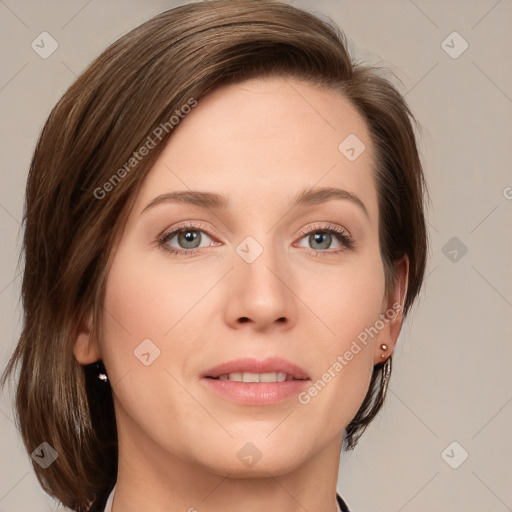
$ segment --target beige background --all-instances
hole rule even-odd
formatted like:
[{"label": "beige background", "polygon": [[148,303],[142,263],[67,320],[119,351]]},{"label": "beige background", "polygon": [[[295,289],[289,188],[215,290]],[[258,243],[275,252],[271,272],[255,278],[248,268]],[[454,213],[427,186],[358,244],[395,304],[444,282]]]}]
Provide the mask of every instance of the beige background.
[{"label": "beige background", "polygon": [[[293,4],[331,17],[346,32],[355,55],[363,59],[389,67],[401,82],[396,81],[423,127],[422,156],[432,198],[428,224],[432,244],[424,292],[401,334],[386,405],[352,454],[342,454],[338,488],[354,512],[512,511],[512,273],[510,269],[512,242],[512,78],[510,55],[512,48],[512,2],[508,0],[457,1],[407,0],[378,1],[296,0]],[[30,157],[40,130],[54,103],[91,60],[118,37],[155,14],[179,4],[172,1],[100,0],[0,0],[0,41],[3,50],[0,70],[1,150],[0,224],[2,232],[0,279],[0,315],[2,328],[0,362],[3,369],[20,333],[19,277],[16,264],[22,234],[19,223],[22,216],[24,188]],[[0,405],[0,512],[35,512],[57,510],[57,504],[41,491],[13,422],[9,396],[3,396]],[[43,31],[49,32],[60,46],[48,59],[42,59],[31,47],[31,42]],[[462,461],[464,450],[470,455],[456,470],[449,466]],[[469,46],[459,57],[453,58],[463,47],[465,39]],[[468,252],[461,257],[463,245]]]}]

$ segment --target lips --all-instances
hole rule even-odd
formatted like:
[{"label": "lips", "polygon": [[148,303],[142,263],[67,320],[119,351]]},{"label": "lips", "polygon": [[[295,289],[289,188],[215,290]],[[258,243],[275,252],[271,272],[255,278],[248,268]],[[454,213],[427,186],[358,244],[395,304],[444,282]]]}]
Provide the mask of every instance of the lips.
[{"label": "lips", "polygon": [[200,377],[207,378],[225,380],[231,380],[239,382],[281,382],[293,380],[309,380],[309,377],[305,370],[287,360],[275,357],[271,357],[263,360],[258,360],[254,358],[243,358],[230,361],[223,363],[212,368],[203,373]]},{"label": "lips", "polygon": [[262,360],[251,358],[242,358],[223,363],[208,370],[201,375],[200,383],[210,393],[230,402],[246,406],[278,406],[288,400],[292,400],[310,384],[310,378],[304,369],[282,358],[272,357]]}]

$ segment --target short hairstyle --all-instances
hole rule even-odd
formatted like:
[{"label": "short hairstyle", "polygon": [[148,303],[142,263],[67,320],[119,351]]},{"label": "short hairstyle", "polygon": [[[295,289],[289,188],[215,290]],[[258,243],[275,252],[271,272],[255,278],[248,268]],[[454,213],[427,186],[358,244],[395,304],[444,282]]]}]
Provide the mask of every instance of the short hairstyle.
[{"label": "short hairstyle", "polygon": [[[24,320],[20,339],[2,377],[2,386],[20,364],[15,403],[17,424],[29,454],[45,440],[60,454],[46,470],[34,464],[35,473],[44,490],[74,511],[100,510],[117,477],[117,430],[110,385],[98,381],[90,365],[81,366],[71,351],[80,325],[90,316],[94,335],[99,340],[105,281],[124,226],[141,184],[172,134],[169,118],[192,98],[197,101],[220,86],[258,77],[291,77],[336,92],[348,99],[365,121],[376,153],[372,167],[379,203],[379,241],[387,294],[394,289],[396,276],[394,262],[406,254],[409,258],[408,290],[402,312],[404,319],[422,286],[428,245],[423,203],[426,188],[414,131],[416,122],[404,98],[378,68],[357,63],[349,54],[344,33],[332,23],[280,1],[216,0],[177,7],[157,15],[115,41],[87,67],[56,104],[43,127],[32,158],[26,188],[23,249],[25,262],[22,285]],[[382,381],[383,364],[376,364],[365,400],[345,431],[345,447],[350,451],[383,404],[378,392]],[[128,172],[126,164],[158,126],[167,126],[157,145]]]}]

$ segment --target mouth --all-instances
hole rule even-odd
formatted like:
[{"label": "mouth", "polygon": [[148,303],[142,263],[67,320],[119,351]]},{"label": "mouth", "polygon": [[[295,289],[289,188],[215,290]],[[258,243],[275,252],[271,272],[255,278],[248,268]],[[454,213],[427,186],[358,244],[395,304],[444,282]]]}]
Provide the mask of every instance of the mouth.
[{"label": "mouth", "polygon": [[276,357],[272,357],[261,360],[246,357],[226,362],[216,366],[204,372],[202,376],[207,378],[240,382],[283,382],[291,380],[307,380],[310,378],[303,368],[285,359]]},{"label": "mouth", "polygon": [[207,389],[227,400],[245,405],[268,405],[278,403],[296,396],[311,380],[304,369],[284,359],[274,357],[263,360],[259,360],[252,358],[239,359],[223,363],[201,374],[201,381]]},{"label": "mouth", "polygon": [[208,377],[217,380],[227,380],[231,381],[252,383],[259,382],[269,382],[273,383],[278,382],[282,382],[294,380],[307,380],[305,379],[298,379],[289,374],[282,372],[269,372],[265,373],[243,372],[234,372],[223,374],[217,377]]}]

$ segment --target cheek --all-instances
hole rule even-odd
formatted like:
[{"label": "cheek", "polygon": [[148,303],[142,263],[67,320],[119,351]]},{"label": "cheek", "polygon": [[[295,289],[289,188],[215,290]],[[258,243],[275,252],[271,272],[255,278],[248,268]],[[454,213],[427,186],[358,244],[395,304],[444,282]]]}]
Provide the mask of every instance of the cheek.
[{"label": "cheek", "polygon": [[[121,245],[110,269],[106,284],[103,315],[102,346],[106,361],[110,363],[109,373],[116,372],[114,377],[121,378],[129,369],[135,377],[141,368],[154,370],[162,360],[161,356],[165,356],[164,335],[176,322],[176,311],[180,309],[180,298],[172,291],[173,285],[164,286],[153,268],[143,264],[131,255],[137,252],[124,251]],[[141,355],[150,352],[151,365],[146,367],[141,361],[149,357]]]},{"label": "cheek", "polygon": [[152,264],[152,259],[146,260],[137,255],[137,250],[118,252],[110,271],[106,284],[105,303],[105,314],[106,322],[114,332],[120,332],[123,338],[129,337],[132,341],[140,343],[142,339],[154,337],[161,340],[184,317],[199,300],[212,279],[202,275],[187,273],[186,269],[177,269],[171,273],[165,266]]},{"label": "cheek", "polygon": [[310,304],[322,323],[316,330],[325,334],[315,337],[315,362],[316,372],[311,386],[299,400],[316,420],[329,427],[334,435],[339,425],[347,425],[358,410],[367,392],[373,369],[374,346],[377,338],[368,334],[368,329],[374,326],[380,315],[385,286],[383,268],[380,258],[370,256],[360,258],[356,264],[342,268],[315,282],[323,286],[304,287],[305,303]]},{"label": "cheek", "polygon": [[325,326],[323,339],[327,340],[324,353],[332,355],[348,349],[354,339],[377,321],[382,308],[385,286],[383,265],[379,257],[362,255],[361,258],[355,257],[353,264],[340,267],[335,271],[325,275],[315,281],[315,286],[306,285],[303,292],[306,304],[311,304],[313,310]]},{"label": "cheek", "polygon": [[[188,324],[186,314],[198,299],[198,288],[186,287],[190,280],[177,272],[172,276],[176,279],[162,278],[160,271],[153,266],[143,264],[128,252],[118,252],[109,273],[106,285],[101,338],[105,362],[115,397],[121,406],[123,415],[127,415],[146,432],[151,432],[155,427],[155,421],[162,425],[169,425],[181,418],[184,424],[190,425],[194,420],[190,412],[194,410],[194,402],[173,377],[182,380],[178,370],[182,370],[182,363],[189,359],[194,350],[193,343],[175,343],[176,338]],[[162,408],[162,403],[168,404],[168,408]],[[186,334],[195,336],[190,329]],[[188,294],[182,291],[190,290]]]},{"label": "cheek", "polygon": [[[209,300],[202,300],[219,277],[207,269],[198,272],[197,266],[188,266],[173,267],[162,262],[161,256],[156,262],[150,258],[144,259],[136,249],[121,245],[112,264],[106,284],[103,316],[102,347],[105,362],[109,364],[109,375],[114,372],[113,379],[122,378],[130,370],[130,380],[142,378],[138,387],[147,389],[160,383],[150,381],[156,372],[164,373],[165,385],[169,387],[169,375],[163,370],[168,369],[173,374],[179,366],[181,372],[189,372],[189,363],[195,351],[199,350],[197,344],[204,338],[205,322]],[[150,365],[145,366],[138,357],[149,352]]]}]

